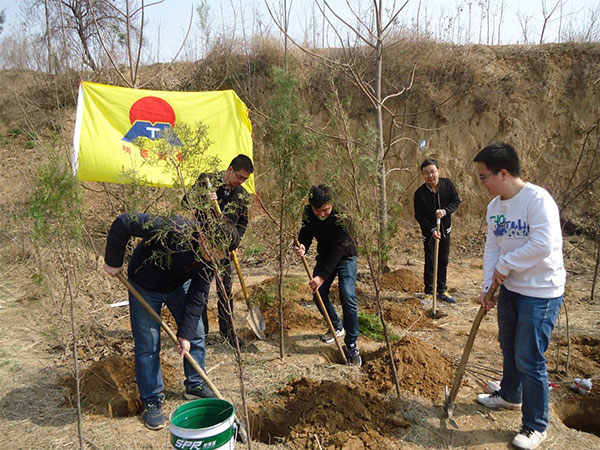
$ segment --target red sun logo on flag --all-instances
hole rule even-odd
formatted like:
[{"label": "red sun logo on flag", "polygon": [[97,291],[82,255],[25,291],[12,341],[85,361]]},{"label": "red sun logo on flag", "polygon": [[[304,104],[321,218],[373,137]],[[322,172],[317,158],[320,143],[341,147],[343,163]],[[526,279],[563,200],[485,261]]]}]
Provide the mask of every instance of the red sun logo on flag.
[{"label": "red sun logo on flag", "polygon": [[160,98],[151,96],[147,96],[137,100],[131,107],[129,113],[130,124],[133,124],[137,121],[149,122],[153,125],[159,123],[169,124],[173,127],[175,124],[175,114],[173,108],[164,100]]},{"label": "red sun logo on flag", "polygon": [[[166,101],[160,98],[151,96],[146,96],[135,101],[129,109],[129,118],[131,127],[123,138],[124,141],[131,142],[138,138],[146,138],[151,140],[155,140],[160,138],[162,134],[175,127],[176,118],[175,113],[171,105]],[[170,138],[170,142],[177,146],[182,144],[176,136]]]}]

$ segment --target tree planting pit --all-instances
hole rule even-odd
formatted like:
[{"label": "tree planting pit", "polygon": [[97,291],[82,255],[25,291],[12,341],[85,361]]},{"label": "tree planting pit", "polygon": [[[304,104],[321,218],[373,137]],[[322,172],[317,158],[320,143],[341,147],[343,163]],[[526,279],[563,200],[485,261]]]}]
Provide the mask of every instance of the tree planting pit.
[{"label": "tree planting pit", "polygon": [[590,394],[586,395],[573,392],[567,396],[557,405],[556,409],[561,420],[567,427],[584,432],[593,434],[600,437],[600,392],[595,385],[593,390]]}]

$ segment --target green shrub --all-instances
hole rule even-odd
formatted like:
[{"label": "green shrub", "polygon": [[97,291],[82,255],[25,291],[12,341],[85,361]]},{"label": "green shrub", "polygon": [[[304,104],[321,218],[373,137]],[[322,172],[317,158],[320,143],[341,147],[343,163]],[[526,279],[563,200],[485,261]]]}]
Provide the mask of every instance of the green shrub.
[{"label": "green shrub", "polygon": [[[359,328],[361,333],[376,341],[381,342],[385,340],[385,337],[383,331],[383,327],[379,318],[377,315],[369,313],[358,313]],[[390,340],[398,340],[400,337],[392,333],[389,333]]]}]

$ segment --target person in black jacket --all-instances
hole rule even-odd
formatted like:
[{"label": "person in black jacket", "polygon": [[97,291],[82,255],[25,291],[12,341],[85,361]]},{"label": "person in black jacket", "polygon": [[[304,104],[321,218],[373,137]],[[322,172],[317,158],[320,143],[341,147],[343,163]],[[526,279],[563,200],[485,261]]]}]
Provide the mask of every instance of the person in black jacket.
[{"label": "person in black jacket", "polygon": [[[451,216],[457,209],[461,201],[454,185],[449,178],[440,178],[439,163],[434,159],[426,159],[420,167],[425,183],[417,189],[414,195],[414,212],[421,229],[424,244],[425,258],[424,270],[425,302],[432,302],[433,288],[437,288],[437,298],[453,304],[456,300],[448,294],[446,283],[450,244]],[[439,240],[439,248],[437,282],[437,287],[433,286],[435,254],[435,239]],[[441,228],[439,233],[436,229],[436,222],[437,218],[441,219]]]},{"label": "person in black jacket", "polygon": [[[135,247],[128,266],[128,280],[160,316],[163,304],[169,308],[177,324],[178,351],[182,357],[186,349],[203,369],[205,352],[205,335],[201,316],[206,304],[212,271],[208,262],[213,258],[221,258],[228,249],[238,245],[239,237],[235,228],[224,217],[220,222],[204,223],[176,216],[167,219],[145,214],[124,214],[117,217],[112,224],[107,237],[104,269],[110,276],[115,276],[122,271],[125,252],[130,237],[139,237],[143,240]],[[143,419],[147,428],[157,430],[166,426],[161,406],[164,388],[160,363],[160,325],[140,304],[130,292],[129,297],[130,316],[134,345],[136,379],[144,408]],[[214,397],[213,393],[188,362],[184,359],[185,385],[184,398],[189,399]]]},{"label": "person in black jacket", "polygon": [[[336,336],[340,337],[345,335],[345,341],[348,351],[350,363],[359,366],[363,363],[356,344],[359,335],[358,314],[358,303],[355,295],[358,251],[350,232],[349,217],[333,205],[333,196],[330,186],[320,185],[312,187],[309,196],[309,202],[304,211],[304,216],[298,239],[300,245],[295,247],[296,254],[301,257],[307,252],[314,237],[317,241],[317,251],[316,264],[313,271],[313,278],[309,281],[309,285],[313,291],[318,289],[328,315],[335,329]],[[338,280],[339,294],[343,312],[343,324],[329,298],[329,290],[337,274]],[[333,336],[329,330],[322,338],[327,343],[335,342]],[[312,298],[323,316],[326,312],[322,310],[315,294]]]},{"label": "person in black jacket", "polygon": [[[242,185],[254,171],[253,163],[249,157],[243,154],[239,154],[231,162],[226,171],[210,174],[201,174],[192,189],[205,192],[205,199],[211,202],[208,207],[213,217],[217,214],[212,204],[216,199],[222,212],[236,227],[240,241],[245,232],[248,224],[248,193]],[[232,280],[232,264],[231,259],[227,256],[219,262],[220,274],[225,292],[217,287],[218,301],[218,316],[219,330],[222,337],[235,347],[231,323],[233,311]],[[208,320],[206,309],[203,313],[203,320],[206,334],[208,332]],[[238,337],[239,344],[243,346],[243,341]],[[207,178],[210,183],[207,187]]]}]

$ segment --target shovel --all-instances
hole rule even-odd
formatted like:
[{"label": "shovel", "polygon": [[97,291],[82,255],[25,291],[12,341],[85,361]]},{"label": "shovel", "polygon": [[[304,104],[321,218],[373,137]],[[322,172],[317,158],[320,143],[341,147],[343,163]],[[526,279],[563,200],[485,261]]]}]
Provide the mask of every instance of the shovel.
[{"label": "shovel", "polygon": [[232,261],[234,262],[235,267],[246,303],[248,312],[246,319],[255,335],[261,340],[265,339],[264,333],[266,326],[260,310],[257,306],[253,306],[249,296],[247,288],[242,274],[240,264],[234,249],[230,253]]},{"label": "shovel", "polygon": [[[457,371],[456,377],[450,391],[449,391],[447,385],[445,389],[445,402],[444,406],[449,422],[454,428],[459,428],[453,418],[453,413],[455,406],[453,403],[458,393],[474,341],[476,335],[482,320],[487,311],[485,307],[482,305],[479,310],[472,325]],[[485,296],[484,301],[489,302],[493,296],[498,286],[493,285],[488,291]]]},{"label": "shovel", "polygon": [[[237,255],[235,250],[231,250],[230,253],[231,260],[233,261],[246,303],[248,311],[248,314],[246,320],[256,337],[261,340],[265,339],[264,331],[267,328],[259,308],[252,305],[243,276]],[[214,206],[219,216],[223,214],[217,200],[214,200]],[[211,186],[210,179],[206,178],[207,186],[210,190]]]},{"label": "shovel", "polygon": [[[156,312],[147,302],[139,292],[124,276],[120,271],[117,275],[117,277],[126,287],[137,300],[140,304],[160,325],[174,343],[179,347],[179,342],[175,334]],[[193,368],[200,376],[206,384],[213,392],[217,398],[225,400],[223,396],[198,363],[187,350],[183,355]],[[238,437],[242,443],[247,443],[247,435],[245,427],[236,416],[235,421],[238,426]]]},{"label": "shovel", "polygon": [[[318,289],[313,292],[315,293],[320,307],[323,312],[330,331],[331,332],[337,347],[340,353],[345,364],[348,364],[348,360],[338,337],[335,332],[335,329],[333,325],[325,307],[322,299],[318,290]],[[309,280],[313,279],[305,256],[302,256],[301,258],[306,272]],[[295,238],[295,244],[298,248],[300,245],[299,241]]]},{"label": "shovel", "polygon": [[[432,316],[435,320],[436,317],[437,307],[437,284],[438,270],[439,246],[440,242],[439,239],[435,239],[434,262],[434,270],[433,287]],[[437,217],[436,224],[436,230],[439,234],[441,226],[441,219]]]}]

